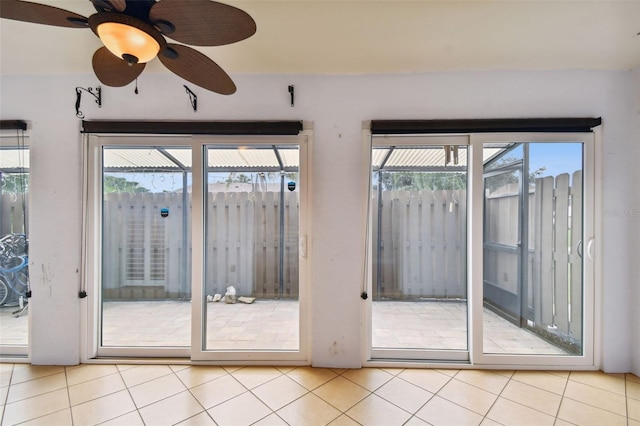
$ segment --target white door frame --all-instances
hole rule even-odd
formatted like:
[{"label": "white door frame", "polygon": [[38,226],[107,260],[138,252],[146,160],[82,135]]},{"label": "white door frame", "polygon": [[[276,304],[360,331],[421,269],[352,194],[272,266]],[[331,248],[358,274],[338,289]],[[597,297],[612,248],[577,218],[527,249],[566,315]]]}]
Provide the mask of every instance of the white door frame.
[{"label": "white door frame", "polygon": [[[602,221],[601,208],[602,204],[601,127],[597,126],[592,132],[578,133],[481,133],[465,134],[469,137],[468,166],[468,216],[467,241],[468,253],[467,262],[469,359],[452,356],[452,351],[419,354],[404,350],[391,350],[384,352],[372,349],[372,303],[370,297],[363,310],[363,366],[404,366],[443,367],[443,365],[460,368],[499,368],[596,369],[600,366],[601,280],[601,241]],[[483,352],[483,226],[484,222],[483,201],[484,194],[483,171],[483,145],[487,142],[583,142],[583,200],[584,206],[583,229],[586,252],[583,268],[584,293],[583,298],[583,355],[545,355],[491,354]],[[368,206],[371,201],[371,170],[373,141],[370,130],[363,129],[363,155],[366,173],[369,177],[366,193]],[[364,289],[370,294],[372,290],[372,272],[371,209],[367,208],[367,264]],[[452,136],[448,135],[408,135],[420,138],[427,136]],[[447,360],[446,365],[438,361]]]},{"label": "white door frame", "polygon": [[[87,362],[100,357],[127,358],[181,358],[194,361],[213,361],[226,364],[241,364],[249,361],[253,364],[309,364],[309,311],[308,290],[310,281],[311,235],[310,209],[311,179],[310,159],[313,134],[312,130],[306,130],[295,136],[209,136],[205,137],[186,135],[131,135],[97,134],[85,135],[86,156],[84,202],[84,248],[85,264],[83,288],[87,289],[87,297],[83,299],[82,320],[82,343],[81,360]],[[204,301],[202,291],[204,243],[203,232],[204,214],[202,197],[192,197],[192,307],[191,346],[179,347],[104,347],[100,345],[101,319],[102,205],[102,188],[101,179],[103,146],[142,147],[148,146],[187,147],[192,150],[192,194],[202,193],[204,172],[203,151],[205,145],[222,144],[261,144],[276,145],[296,144],[300,146],[300,258],[299,270],[300,276],[299,299],[300,308],[299,337],[300,347],[298,351],[263,351],[257,352],[209,351],[203,350],[201,339],[203,328],[203,305],[195,301]]]},{"label": "white door frame", "polygon": [[[206,300],[203,293],[204,273],[204,238],[193,239],[192,256],[192,340],[191,359],[195,361],[214,361],[229,364],[241,364],[247,362],[254,364],[285,365],[309,365],[309,317],[310,249],[311,224],[310,219],[310,201],[311,185],[309,161],[313,136],[311,131],[304,131],[296,136],[253,137],[194,137],[192,148],[193,162],[193,194],[202,193],[205,179],[205,160],[204,156],[205,146],[226,145],[276,145],[280,146],[293,145],[299,146],[299,174],[300,184],[299,241],[300,245],[299,266],[300,283],[299,288],[299,350],[262,350],[258,351],[206,350],[204,346],[205,328],[204,324],[206,311],[204,307]],[[205,235],[205,211],[201,197],[192,197],[192,235]]]}]

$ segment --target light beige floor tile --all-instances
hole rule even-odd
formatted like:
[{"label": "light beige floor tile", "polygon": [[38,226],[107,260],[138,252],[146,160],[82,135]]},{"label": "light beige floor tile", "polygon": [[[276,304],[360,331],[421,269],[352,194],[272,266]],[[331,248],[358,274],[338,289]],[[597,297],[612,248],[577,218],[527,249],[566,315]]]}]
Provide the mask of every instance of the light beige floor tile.
[{"label": "light beige floor tile", "polygon": [[480,426],[503,426],[502,424],[495,421],[486,417],[485,417],[481,423],[480,422]]},{"label": "light beige floor tile", "polygon": [[413,416],[406,422],[404,426],[431,426],[430,424],[419,418],[420,417]]},{"label": "light beige floor tile", "polygon": [[274,367],[245,367],[231,373],[232,376],[248,389],[252,389],[258,386],[276,378],[284,374]]},{"label": "light beige floor tile", "polygon": [[272,413],[272,411],[256,397],[251,392],[246,392],[236,397],[208,410],[209,415],[213,418],[217,425],[224,426],[250,425]]},{"label": "light beige floor tile", "polygon": [[199,413],[204,412],[203,408],[193,396],[186,390],[182,392],[161,400],[138,410],[145,424],[150,425],[172,425],[190,418]]},{"label": "light beige floor tile", "polygon": [[556,418],[554,425],[555,426],[575,426],[575,424],[558,418]]},{"label": "light beige floor tile", "polygon": [[10,386],[3,386],[5,387],[0,387],[0,405],[2,405],[6,404],[6,400],[8,395],[9,387]]},{"label": "light beige floor tile", "polygon": [[498,395],[504,388],[509,380],[505,377],[494,373],[490,371],[478,370],[462,370],[454,377],[458,380]]},{"label": "light beige floor tile", "polygon": [[15,363],[11,380],[12,385],[39,378],[64,372],[64,367],[60,366],[34,366],[27,364],[16,364]]},{"label": "light beige floor tile", "polygon": [[445,385],[438,393],[439,396],[477,413],[481,415],[485,415],[497,398],[497,395],[491,393],[459,381],[454,378]]},{"label": "light beige floor tile", "polygon": [[195,387],[190,390],[194,396],[205,409],[208,409],[233,398],[247,391],[247,389],[243,386],[234,378],[230,374]]},{"label": "light beige floor tile", "polygon": [[627,419],[623,417],[605,410],[600,409],[568,398],[564,398],[561,404],[558,416],[561,419],[577,425],[586,426],[623,426],[627,424]]},{"label": "light beige floor tile", "polygon": [[346,412],[347,415],[361,424],[375,426],[384,426],[403,425],[411,416],[411,414],[374,394],[372,394],[357,404]]},{"label": "light beige floor tile", "polygon": [[454,377],[460,370],[456,369],[435,369],[434,371],[444,374],[450,377]]},{"label": "light beige floor tile", "polygon": [[191,366],[175,372],[177,377],[184,383],[187,388],[191,388],[202,384],[217,378],[227,375],[227,371],[220,367],[216,366]]},{"label": "light beige floor tile", "polygon": [[516,371],[513,376],[512,379],[535,387],[561,395],[563,394],[567,381],[565,378],[544,372],[530,371]]},{"label": "light beige floor tile", "polygon": [[12,372],[13,367],[13,364],[11,364],[11,369],[5,369],[4,371],[0,371],[0,387],[5,387],[10,385],[11,379],[13,371]]},{"label": "light beige floor tile", "polygon": [[245,368],[245,366],[235,365],[231,365],[229,366],[225,366],[221,367],[223,368],[229,373]]},{"label": "light beige floor tile", "polygon": [[137,407],[140,408],[156,402],[160,400],[179,393],[185,391],[186,387],[184,385],[173,373],[129,388],[129,391]]},{"label": "light beige floor tile", "polygon": [[68,425],[72,425],[72,419],[70,407],[32,420],[20,424],[22,426],[26,425],[31,426],[49,426]]},{"label": "light beige floor tile", "polygon": [[512,380],[506,386],[501,395],[502,397],[553,416],[555,417],[562,399],[560,395],[531,386],[514,380]]},{"label": "light beige floor tile", "polygon": [[315,389],[313,392],[315,394],[342,412],[346,411],[370,394],[368,390],[340,376],[339,376]]},{"label": "light beige floor tile", "polygon": [[640,383],[640,377],[637,376],[631,373],[627,373],[626,376],[625,375],[627,381],[631,381],[636,383]]},{"label": "light beige floor tile", "polygon": [[621,395],[625,395],[625,384],[624,375],[616,374],[606,374],[600,371],[574,371],[569,375],[569,380],[588,385]]},{"label": "light beige floor tile", "polygon": [[71,386],[88,381],[98,378],[118,373],[118,368],[114,365],[88,365],[84,364],[75,368],[67,368],[67,381],[70,387]]},{"label": "light beige floor tile", "polygon": [[100,424],[100,426],[144,426],[144,422],[137,411],[134,411],[115,418],[106,422]]},{"label": "light beige floor tile", "polygon": [[628,426],[640,426],[640,421],[632,420],[634,419],[629,419],[628,422]]},{"label": "light beige floor tile", "polygon": [[628,397],[638,400],[640,400],[640,382],[635,382],[627,380],[626,385],[626,393]]},{"label": "light beige floor tile", "polygon": [[207,412],[205,411],[189,418],[177,424],[181,426],[216,426],[215,422],[211,418]]},{"label": "light beige floor tile", "polygon": [[135,411],[135,405],[128,392],[124,390],[72,407],[72,412],[74,424],[81,425],[85,425],[96,424],[119,417],[125,414]]},{"label": "light beige floor tile", "polygon": [[515,372],[514,370],[490,370],[495,374],[497,374],[504,377],[511,378]]},{"label": "light beige floor tile", "polygon": [[186,364],[173,364],[168,366],[176,373],[185,369],[187,369],[191,367],[190,365]]},{"label": "light beige floor tile", "polygon": [[306,394],[308,390],[287,376],[281,376],[253,389],[253,393],[272,410],[275,411]]},{"label": "light beige floor tile", "polygon": [[64,372],[62,372],[15,384],[11,385],[7,399],[7,403],[10,403],[60,389],[66,388],[66,378]]},{"label": "light beige floor tile", "polygon": [[508,425],[531,426],[553,426],[555,417],[527,407],[503,398],[498,399],[487,414],[487,417],[502,424]]},{"label": "light beige floor tile", "polygon": [[11,372],[13,371],[14,365],[13,363],[8,363],[0,362],[0,373]]},{"label": "light beige floor tile", "polygon": [[165,365],[140,365],[133,368],[127,368],[120,373],[126,385],[130,387],[138,385],[173,373],[173,370],[169,367]]},{"label": "light beige floor tile", "polygon": [[373,368],[363,368],[361,369],[356,369],[350,370],[342,374],[342,376],[371,391],[375,390],[393,378],[394,376],[382,370]]},{"label": "light beige floor tile", "polygon": [[77,384],[68,388],[70,401],[72,406],[113,393],[117,392],[126,388],[126,387],[119,373],[113,374]]},{"label": "light beige floor tile", "polygon": [[384,371],[392,375],[392,376],[396,376],[405,370],[402,368],[380,368],[380,370]]},{"label": "light beige floor tile", "polygon": [[568,398],[606,410],[624,416],[626,415],[626,398],[622,395],[607,391],[577,382],[569,380],[563,397]]},{"label": "light beige floor tile", "polygon": [[307,367],[300,367],[286,373],[288,377],[294,380],[309,390],[312,390],[320,386],[336,377],[337,373],[331,369]]},{"label": "light beige floor tile", "polygon": [[27,399],[8,404],[4,407],[3,424],[11,425],[40,417],[69,408],[69,402],[66,388],[36,396],[32,398]]},{"label": "light beige floor tile", "polygon": [[438,392],[451,378],[451,376],[429,369],[407,369],[397,376],[424,389],[432,393]]},{"label": "light beige floor tile", "polygon": [[329,426],[359,426],[360,424],[346,415],[344,414],[335,419],[330,424],[329,422]]},{"label": "light beige floor tile", "polygon": [[312,393],[309,393],[288,405],[277,411],[277,414],[290,425],[298,425],[313,426],[326,425],[340,416],[341,412],[317,396]]},{"label": "light beige floor tile", "polygon": [[631,398],[627,398],[627,414],[630,419],[634,419],[635,420],[640,421],[640,400],[633,399]]},{"label": "light beige floor tile", "polygon": [[544,371],[549,374],[556,375],[563,378],[568,378],[570,374],[570,371],[556,370],[546,370],[548,371]]},{"label": "light beige floor tile", "polygon": [[253,426],[289,426],[286,422],[275,413],[272,413],[272,414],[260,420],[252,425]]},{"label": "light beige floor tile", "polygon": [[396,377],[385,384],[377,390],[376,389],[375,394],[405,410],[413,414],[429,400],[433,395],[432,393],[402,379]]},{"label": "light beige floor tile", "polygon": [[473,425],[479,425],[484,417],[436,395],[423,407],[415,415],[433,426],[450,426]]},{"label": "light beige floor tile", "polygon": [[140,365],[134,364],[116,364],[116,366],[120,372],[128,370],[134,368],[138,367]]}]

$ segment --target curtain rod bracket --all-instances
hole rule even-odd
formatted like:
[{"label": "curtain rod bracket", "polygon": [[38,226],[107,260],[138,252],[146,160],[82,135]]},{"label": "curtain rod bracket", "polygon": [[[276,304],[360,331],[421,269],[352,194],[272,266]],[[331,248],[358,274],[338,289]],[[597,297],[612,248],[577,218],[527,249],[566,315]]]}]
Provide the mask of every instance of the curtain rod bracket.
[{"label": "curtain rod bracket", "polygon": [[78,87],[75,88],[76,94],[76,101],[75,106],[76,112],[76,116],[81,119],[85,118],[84,114],[80,110],[81,99],[83,90],[93,96],[96,100],[95,101],[100,108],[102,104],[101,101],[101,87],[97,86],[95,89],[91,87],[86,88]]},{"label": "curtain rod bracket", "polygon": [[186,89],[186,91],[189,97],[189,100],[194,112],[197,112],[197,95],[185,85],[182,86]]}]

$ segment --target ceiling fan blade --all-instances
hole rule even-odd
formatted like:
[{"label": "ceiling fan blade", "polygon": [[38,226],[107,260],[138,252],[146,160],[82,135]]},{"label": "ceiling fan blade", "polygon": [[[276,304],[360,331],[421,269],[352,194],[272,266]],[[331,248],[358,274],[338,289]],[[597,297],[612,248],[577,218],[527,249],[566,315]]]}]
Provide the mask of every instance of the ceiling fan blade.
[{"label": "ceiling fan blade", "polygon": [[226,95],[233,94],[236,90],[236,86],[228,75],[222,68],[209,58],[200,52],[187,46],[172,44],[168,44],[168,49],[171,53],[159,54],[158,58],[169,70],[188,81],[201,87],[214,92]]},{"label": "ceiling fan blade", "polygon": [[235,7],[209,0],[161,0],[151,7],[150,20],[159,27],[166,36],[185,44],[200,46],[214,46],[230,44],[252,36],[256,31],[256,22],[245,12]]},{"label": "ceiling fan blade", "polygon": [[70,11],[47,5],[17,0],[2,0],[0,6],[0,17],[20,21],[47,25],[74,28],[87,28],[87,18],[83,16]]},{"label": "ceiling fan blade", "polygon": [[108,86],[117,87],[125,86],[134,80],[141,74],[145,67],[146,63],[141,63],[129,65],[128,63],[112,54],[106,47],[101,47],[93,54],[92,63],[95,74],[102,83]]}]

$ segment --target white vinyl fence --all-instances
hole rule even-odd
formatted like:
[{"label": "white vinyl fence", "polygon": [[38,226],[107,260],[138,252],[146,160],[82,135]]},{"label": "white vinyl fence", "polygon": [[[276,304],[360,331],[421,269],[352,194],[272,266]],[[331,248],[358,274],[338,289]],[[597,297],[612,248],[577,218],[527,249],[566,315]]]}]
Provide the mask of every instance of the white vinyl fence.
[{"label": "white vinyl fence", "polygon": [[[298,192],[284,193],[284,242],[282,254],[280,248],[280,192],[218,192],[207,195],[205,290],[207,295],[224,294],[228,286],[234,286],[239,296],[296,298],[298,294]],[[104,201],[103,259],[103,296],[107,299],[137,299],[190,298],[191,274],[190,222],[185,220],[185,208],[182,193],[108,193]],[[187,219],[191,215],[190,198],[186,209]],[[280,280],[280,261],[284,272]],[[161,215],[164,208],[167,212],[166,218]]]}]

